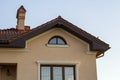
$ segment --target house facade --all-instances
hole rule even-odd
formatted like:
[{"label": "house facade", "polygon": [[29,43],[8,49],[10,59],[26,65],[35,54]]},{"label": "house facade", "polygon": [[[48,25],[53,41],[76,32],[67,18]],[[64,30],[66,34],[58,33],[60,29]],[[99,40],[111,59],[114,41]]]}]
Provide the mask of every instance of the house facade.
[{"label": "house facade", "polygon": [[100,57],[109,49],[109,45],[101,40],[97,38],[85,31],[81,29],[64,19],[60,16],[42,25],[32,29],[31,30],[29,26],[25,26],[24,23],[26,10],[22,5],[17,11],[17,17],[16,15],[17,21],[17,25],[15,29],[14,28],[8,29],[0,30],[0,80],[97,80],[96,62],[96,58]]}]

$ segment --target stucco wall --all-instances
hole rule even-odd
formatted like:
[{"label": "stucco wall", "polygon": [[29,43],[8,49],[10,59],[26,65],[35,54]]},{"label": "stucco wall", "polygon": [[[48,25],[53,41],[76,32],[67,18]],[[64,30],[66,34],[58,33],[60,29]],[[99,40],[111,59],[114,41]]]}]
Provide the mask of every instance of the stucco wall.
[{"label": "stucco wall", "polygon": [[[0,63],[17,63],[17,80],[38,80],[38,64],[35,62],[40,61],[56,61],[60,62],[66,61],[79,62],[78,71],[78,79],[81,80],[97,80],[96,75],[96,58],[95,53],[97,52],[89,52],[89,45],[85,42],[72,35],[64,30],[58,28],[54,28],[54,29],[48,31],[31,39],[29,39],[26,43],[26,48],[24,49],[9,49],[11,48],[6,49],[0,48]],[[54,47],[56,46],[51,46],[47,45],[49,39],[53,36],[55,36],[56,35],[61,36],[67,41],[68,45],[66,46],[60,46]]]}]

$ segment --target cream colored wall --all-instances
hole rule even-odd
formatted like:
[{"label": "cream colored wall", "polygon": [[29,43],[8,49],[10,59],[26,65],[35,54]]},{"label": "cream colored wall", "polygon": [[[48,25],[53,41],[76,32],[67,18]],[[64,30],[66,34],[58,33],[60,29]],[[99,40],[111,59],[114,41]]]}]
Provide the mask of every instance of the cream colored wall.
[{"label": "cream colored wall", "polygon": [[[79,75],[78,78],[80,80],[97,80],[96,75],[96,58],[95,53],[97,52],[89,52],[89,45],[85,42],[72,35],[64,30],[57,28],[55,28],[33,38],[27,41],[26,45],[27,45],[25,49],[4,49],[0,48],[0,63],[17,63],[17,80],[38,80],[38,66],[36,62],[39,61],[56,61],[60,62],[66,61],[79,62],[78,75]],[[56,35],[61,36],[67,41],[68,45],[69,46],[63,46],[65,47],[59,46],[56,47],[52,46],[48,46],[47,44],[49,39],[53,36],[55,36]]]}]

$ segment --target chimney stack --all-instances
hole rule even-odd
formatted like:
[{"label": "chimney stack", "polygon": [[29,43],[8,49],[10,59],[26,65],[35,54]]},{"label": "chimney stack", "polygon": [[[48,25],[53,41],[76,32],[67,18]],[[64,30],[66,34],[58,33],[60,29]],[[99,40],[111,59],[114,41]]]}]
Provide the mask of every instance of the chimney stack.
[{"label": "chimney stack", "polygon": [[25,21],[25,17],[26,11],[24,7],[22,5],[17,11],[17,17],[16,15],[17,20],[17,24],[16,29],[21,30],[25,30],[25,24],[24,26]]}]

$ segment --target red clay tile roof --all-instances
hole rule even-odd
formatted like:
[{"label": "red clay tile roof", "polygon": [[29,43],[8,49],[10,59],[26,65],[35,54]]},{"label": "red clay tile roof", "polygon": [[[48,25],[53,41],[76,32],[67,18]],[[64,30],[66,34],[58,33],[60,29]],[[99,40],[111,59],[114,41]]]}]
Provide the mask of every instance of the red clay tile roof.
[{"label": "red clay tile roof", "polygon": [[26,33],[27,32],[29,31],[27,30],[28,31],[22,30],[20,30],[13,28],[9,29],[6,29],[0,30],[0,44],[8,43],[13,39],[17,38],[22,35]]},{"label": "red clay tile roof", "polygon": [[16,36],[23,34],[24,32],[25,31],[21,30],[20,31],[16,29],[3,29],[5,30],[0,30],[0,40],[8,40],[14,37],[18,37]]}]

